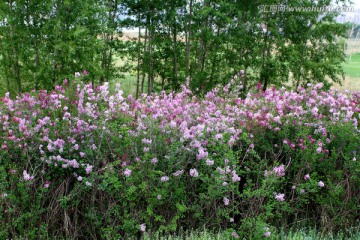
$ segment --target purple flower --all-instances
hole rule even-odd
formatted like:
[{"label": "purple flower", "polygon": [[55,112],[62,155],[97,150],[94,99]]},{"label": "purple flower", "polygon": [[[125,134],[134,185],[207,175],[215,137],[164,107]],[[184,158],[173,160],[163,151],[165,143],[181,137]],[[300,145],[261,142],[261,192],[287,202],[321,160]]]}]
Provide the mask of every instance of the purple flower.
[{"label": "purple flower", "polygon": [[145,232],[146,231],[146,227],[145,223],[144,223],[140,225],[140,230],[141,232]]},{"label": "purple flower", "polygon": [[224,197],[223,200],[225,206],[229,205],[230,200],[228,198]]},{"label": "purple flower", "polygon": [[75,72],[75,78],[80,77],[81,73],[80,75],[80,72]]},{"label": "purple flower", "polygon": [[241,178],[237,175],[235,171],[232,171],[232,180],[233,182],[237,182],[241,180]]},{"label": "purple flower", "polygon": [[25,169],[23,172],[23,177],[25,181],[30,181],[34,179],[34,176],[30,176],[30,173],[29,175]]},{"label": "purple flower", "polygon": [[207,159],[206,162],[207,165],[210,166],[214,164],[214,161],[209,159]]},{"label": "purple flower", "polygon": [[44,188],[48,188],[50,185],[50,181],[46,181],[44,185]]},{"label": "purple flower", "polygon": [[285,170],[284,165],[281,165],[277,167],[274,167],[273,171],[276,175],[280,177],[285,176]]},{"label": "purple flower", "polygon": [[208,156],[208,152],[206,152],[201,146],[198,151],[198,154],[196,155],[198,160],[202,159]]},{"label": "purple flower", "polygon": [[131,175],[132,171],[133,170],[131,170],[127,168],[126,168],[124,172],[125,177],[129,177]]},{"label": "purple flower", "polygon": [[167,176],[163,176],[162,178],[161,176],[161,181],[164,182],[169,181],[169,177]]},{"label": "purple flower", "polygon": [[264,235],[264,236],[268,238],[269,236],[270,238],[271,232],[270,231],[266,231]]},{"label": "purple flower", "polygon": [[93,185],[91,183],[87,181],[85,184],[86,186],[91,187]]},{"label": "purple flower", "polygon": [[158,195],[157,198],[159,200],[161,200],[162,196],[160,195]]},{"label": "purple flower", "polygon": [[275,199],[279,201],[280,202],[284,201],[285,200],[284,196],[286,195],[284,194],[275,194]]},{"label": "purple flower", "polygon": [[321,181],[319,181],[318,184],[318,186],[322,188],[323,187],[326,185]]},{"label": "purple flower", "polygon": [[309,173],[308,175],[307,173],[304,177],[305,182],[306,181],[310,179]]},{"label": "purple flower", "polygon": [[82,181],[82,177],[80,175],[77,179],[79,182]]},{"label": "purple flower", "polygon": [[198,171],[194,168],[192,169],[190,169],[190,176],[194,177],[198,177],[199,176]]},{"label": "purple flower", "polygon": [[88,72],[87,70],[83,70],[82,74],[83,73],[85,76],[86,74],[87,76]]},{"label": "purple flower", "polygon": [[239,237],[239,236],[236,232],[232,232],[232,237],[235,237],[233,238],[238,239]]},{"label": "purple flower", "polygon": [[92,171],[93,166],[88,164],[87,165],[87,166],[85,170],[86,172],[86,174],[90,174]]},{"label": "purple flower", "polygon": [[158,162],[157,158],[153,158],[151,161],[151,163],[156,164]]}]

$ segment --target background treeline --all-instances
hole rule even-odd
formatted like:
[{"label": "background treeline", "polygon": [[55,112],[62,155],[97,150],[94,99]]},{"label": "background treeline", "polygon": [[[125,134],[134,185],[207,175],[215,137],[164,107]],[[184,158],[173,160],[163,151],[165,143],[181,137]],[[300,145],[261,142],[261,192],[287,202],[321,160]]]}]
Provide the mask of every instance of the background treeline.
[{"label": "background treeline", "polygon": [[[62,0],[1,0],[0,8],[0,92],[18,93],[35,89],[51,89],[57,84],[77,72],[86,70],[90,73],[85,80],[90,79],[96,84],[120,78],[122,72],[132,72],[136,77],[136,95],[161,90],[176,90],[190,76],[190,86],[200,92],[206,91],[218,84],[225,84],[241,70],[245,71],[242,77],[244,93],[260,81],[265,89],[270,85],[278,86],[290,80],[294,87],[315,82],[324,82],[327,87],[329,80],[339,82],[343,73],[341,64],[344,60],[343,47],[339,41],[339,37],[346,37],[347,26],[335,22],[336,12],[323,13],[317,12],[288,12],[278,11],[270,12],[272,6],[280,5],[308,7],[315,6],[330,6],[331,0],[310,1],[306,0],[297,1],[293,0],[283,1],[264,0],[260,1],[230,0],[175,0],[169,1],[151,0],[84,0],[80,1]],[[123,29],[138,29],[138,37],[131,39],[121,38]],[[125,64],[120,68],[114,64],[122,60]],[[348,3],[344,0],[340,4]]]}]

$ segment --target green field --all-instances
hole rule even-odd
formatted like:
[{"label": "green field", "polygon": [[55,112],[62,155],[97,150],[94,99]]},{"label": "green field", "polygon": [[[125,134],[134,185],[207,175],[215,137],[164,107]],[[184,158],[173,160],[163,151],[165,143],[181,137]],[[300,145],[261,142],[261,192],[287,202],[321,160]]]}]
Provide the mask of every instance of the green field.
[{"label": "green field", "polygon": [[344,70],[347,76],[349,76],[352,78],[360,78],[360,53],[356,53],[346,57],[346,62],[344,65]]}]

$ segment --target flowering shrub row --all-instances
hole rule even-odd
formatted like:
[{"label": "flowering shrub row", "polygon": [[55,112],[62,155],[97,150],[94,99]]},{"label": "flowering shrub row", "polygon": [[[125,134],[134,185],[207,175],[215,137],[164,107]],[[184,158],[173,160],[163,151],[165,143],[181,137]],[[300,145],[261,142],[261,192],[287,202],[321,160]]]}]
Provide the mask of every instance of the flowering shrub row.
[{"label": "flowering shrub row", "polygon": [[221,89],[215,89],[201,97],[194,96],[185,84],[179,93],[162,93],[152,96],[143,96],[137,101],[131,96],[124,98],[118,84],[114,94],[110,94],[108,84],[96,87],[66,82],[51,92],[42,91],[24,94],[13,101],[7,94],[0,105],[0,143],[1,147],[0,220],[2,224],[1,237],[10,238],[21,236],[33,238],[54,236],[100,238],[130,237],[138,235],[145,231],[152,232],[157,231],[175,232],[182,228],[195,229],[205,226],[212,229],[228,229],[230,237],[274,238],[274,232],[300,222],[304,225],[319,225],[326,231],[337,231],[356,224],[356,209],[359,204],[359,165],[357,159],[359,155],[360,137],[358,125],[360,108],[360,92],[341,94],[335,90],[321,91],[321,84],[305,89],[299,88],[297,92],[274,88],[262,91],[248,93],[245,99],[238,98],[238,88],[233,82]]}]

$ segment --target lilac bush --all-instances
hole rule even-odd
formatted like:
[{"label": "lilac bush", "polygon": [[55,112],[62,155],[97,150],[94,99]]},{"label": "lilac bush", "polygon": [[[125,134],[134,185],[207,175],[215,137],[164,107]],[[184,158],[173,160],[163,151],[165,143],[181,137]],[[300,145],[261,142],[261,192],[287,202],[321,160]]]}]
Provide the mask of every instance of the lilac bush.
[{"label": "lilac bush", "polygon": [[360,92],[342,93],[335,90],[321,91],[321,84],[291,91],[272,88],[265,91],[249,92],[244,99],[239,97],[239,87],[232,82],[223,88],[216,88],[201,97],[194,95],[185,84],[181,92],[144,96],[137,100],[131,96],[123,97],[119,84],[115,88],[115,93],[111,95],[108,82],[101,87],[67,82],[50,92],[42,91],[23,94],[12,100],[7,93],[0,105],[0,128],[1,162],[0,175],[4,180],[0,185],[0,190],[3,194],[0,200],[0,219],[3,225],[0,236],[7,238],[22,236],[53,236],[103,238],[131,237],[146,231],[159,231],[176,232],[181,228],[193,229],[205,227],[214,229],[227,228],[231,237],[272,237],[279,228],[299,222],[312,226],[318,224],[328,231],[335,231],[354,225],[357,216],[354,211],[359,203],[359,166],[356,160],[359,154],[360,138],[359,134]]}]

